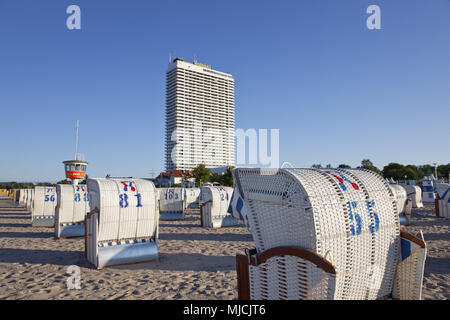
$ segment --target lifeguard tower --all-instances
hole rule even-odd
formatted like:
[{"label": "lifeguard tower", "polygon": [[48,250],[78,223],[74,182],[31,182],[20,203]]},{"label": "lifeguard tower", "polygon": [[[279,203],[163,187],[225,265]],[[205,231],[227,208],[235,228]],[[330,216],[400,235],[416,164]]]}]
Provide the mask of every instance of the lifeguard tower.
[{"label": "lifeguard tower", "polygon": [[78,150],[78,137],[79,121],[77,120],[76,130],[76,134],[75,153],[74,160],[62,161],[65,166],[65,172],[66,178],[71,180],[73,185],[78,185],[78,181],[85,178],[85,175],[88,162],[83,160],[79,160],[80,156],[77,152]]}]

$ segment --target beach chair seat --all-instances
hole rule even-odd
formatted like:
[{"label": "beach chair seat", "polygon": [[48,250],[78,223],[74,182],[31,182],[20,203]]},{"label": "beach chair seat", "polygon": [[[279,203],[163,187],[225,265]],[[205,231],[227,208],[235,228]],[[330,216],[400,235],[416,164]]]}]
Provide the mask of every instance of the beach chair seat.
[{"label": "beach chair seat", "polygon": [[202,227],[211,228],[218,228],[238,225],[238,221],[229,211],[230,204],[232,199],[233,191],[233,187],[211,186],[201,186],[202,202],[200,206],[201,224]]},{"label": "beach chair seat", "polygon": [[32,204],[31,208],[32,222],[32,227],[54,227],[55,223],[55,210],[57,201],[56,188],[52,187],[36,186],[31,193],[31,200],[30,200]]},{"label": "beach chair seat", "polygon": [[184,195],[183,188],[158,188],[159,194],[159,210],[160,220],[184,220],[184,206],[185,208],[184,199]]},{"label": "beach chair seat", "polygon": [[125,180],[119,179],[98,178],[86,180],[89,193],[89,203],[91,210],[85,218],[85,255],[88,261],[96,267],[100,269],[107,266],[134,263],[158,259],[158,228],[159,216],[157,208],[157,190],[152,182],[144,179],[129,179]]},{"label": "beach chair seat", "polygon": [[[238,168],[233,171],[234,181],[244,202],[243,219],[247,220],[256,248],[236,257],[240,298],[253,299],[379,299],[394,298],[394,281],[399,281],[395,288],[404,288],[404,277],[398,274],[405,267],[411,266],[414,259],[401,260],[402,250],[398,207],[393,191],[385,180],[374,172],[363,169],[280,169],[271,174],[261,174],[260,169]],[[416,277],[408,280],[417,288],[422,286],[423,270],[416,262]],[[420,298],[417,293],[401,294],[400,298],[411,297]],[[419,240],[409,234],[408,239]],[[424,260],[426,251],[424,247],[422,252]]]},{"label": "beach chair seat", "polygon": [[60,238],[79,237],[84,236],[85,230],[84,222],[86,215],[90,210],[89,201],[89,197],[86,185],[77,185],[59,184],[56,186],[57,202],[55,213],[55,234],[56,238]]}]

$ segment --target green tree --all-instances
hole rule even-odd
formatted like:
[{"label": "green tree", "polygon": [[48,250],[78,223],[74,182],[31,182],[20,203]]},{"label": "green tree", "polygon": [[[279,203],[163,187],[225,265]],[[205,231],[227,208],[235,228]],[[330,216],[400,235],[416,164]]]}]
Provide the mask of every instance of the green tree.
[{"label": "green tree", "polygon": [[350,168],[352,167],[346,164],[341,164],[337,167],[340,168]]},{"label": "green tree", "polygon": [[320,164],[314,164],[310,167],[313,168],[319,168],[317,169],[322,168],[322,165]]},{"label": "green tree", "polygon": [[59,181],[55,184],[71,184],[71,182],[66,179]]},{"label": "green tree", "polygon": [[405,167],[402,165],[398,163],[390,163],[386,166],[384,166],[382,171],[384,177],[389,179],[392,178],[395,180],[402,180],[404,179],[405,171]]},{"label": "green tree", "polygon": [[186,171],[183,171],[182,177],[182,181],[183,183],[187,183],[193,178],[192,174],[193,173],[188,170],[184,170]]},{"label": "green tree", "polygon": [[361,166],[358,168],[363,168],[375,172],[380,175],[383,175],[383,173],[375,166],[373,164],[369,159],[363,159],[361,162]]},{"label": "green tree", "polygon": [[207,182],[209,181],[210,175],[210,170],[206,168],[207,167],[203,164],[199,164],[193,171],[195,182],[196,187],[202,186],[201,185],[202,183]]},{"label": "green tree", "polygon": [[222,179],[222,185],[225,186],[233,187],[234,186],[234,182],[232,172],[234,168],[233,166],[228,166],[226,172],[223,174]]}]

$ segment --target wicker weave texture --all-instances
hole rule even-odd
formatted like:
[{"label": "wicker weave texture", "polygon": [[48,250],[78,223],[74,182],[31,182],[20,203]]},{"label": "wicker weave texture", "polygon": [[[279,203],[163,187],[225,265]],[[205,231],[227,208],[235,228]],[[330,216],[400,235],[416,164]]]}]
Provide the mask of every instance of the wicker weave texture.
[{"label": "wicker weave texture", "polygon": [[331,251],[338,273],[333,295],[333,299],[374,299],[384,297],[391,293],[399,252],[399,221],[397,205],[394,195],[388,184],[378,175],[370,171],[362,169],[345,170],[341,169],[280,169],[275,175],[261,175],[258,169],[241,169],[234,170],[235,181],[244,200],[249,223],[258,253],[277,246],[295,246],[312,250],[323,257]]},{"label": "wicker weave texture", "polygon": [[421,300],[424,269],[426,256],[426,248],[423,248],[413,242],[402,238],[402,261],[400,261],[397,267],[397,272],[395,278],[393,292],[393,297],[402,300]]},{"label": "wicker weave texture", "polygon": [[328,300],[333,298],[334,288],[336,279],[335,275],[324,272],[321,268],[310,262],[297,257],[289,256],[281,256],[272,258],[258,266],[249,266],[250,291],[252,300]]},{"label": "wicker weave texture", "polygon": [[118,241],[126,239],[152,238],[156,235],[159,218],[156,205],[157,197],[157,191],[154,185],[151,181],[140,179],[129,179],[125,180],[117,179],[112,179],[98,178],[96,179],[88,179],[87,184],[89,192],[89,203],[91,209],[99,209],[98,241]]}]

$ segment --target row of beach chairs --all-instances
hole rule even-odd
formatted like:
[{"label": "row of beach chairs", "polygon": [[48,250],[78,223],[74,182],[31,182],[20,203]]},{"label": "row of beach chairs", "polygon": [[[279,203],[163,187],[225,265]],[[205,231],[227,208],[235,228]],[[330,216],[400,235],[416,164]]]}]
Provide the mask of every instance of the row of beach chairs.
[{"label": "row of beach chairs", "polygon": [[[241,220],[252,234],[255,246],[236,256],[236,265],[239,299],[420,299],[426,255],[426,245],[423,239],[400,230],[400,213],[408,205],[420,206],[420,195],[416,188],[408,192],[406,187],[392,186],[376,173],[362,169],[281,169],[269,174],[258,169],[239,168],[233,171],[235,188],[221,187],[203,187],[199,190],[184,190],[180,188],[157,189],[151,181],[140,179],[87,179],[87,190],[68,189],[81,187],[58,185],[54,191],[56,202],[55,231],[59,237],[84,231],[86,259],[97,268],[158,259],[158,232],[159,220],[183,219],[185,208],[199,208],[201,225],[210,228],[234,226]],[[35,210],[38,197],[51,198],[51,187],[34,191]],[[45,216],[48,206],[43,205],[38,214]],[[72,204],[62,205],[66,198],[72,200]],[[73,203],[78,191],[80,203]],[[70,229],[75,222],[80,224]]]}]

